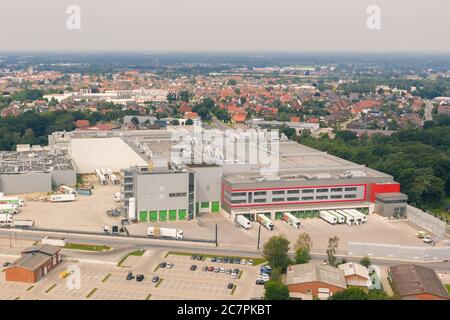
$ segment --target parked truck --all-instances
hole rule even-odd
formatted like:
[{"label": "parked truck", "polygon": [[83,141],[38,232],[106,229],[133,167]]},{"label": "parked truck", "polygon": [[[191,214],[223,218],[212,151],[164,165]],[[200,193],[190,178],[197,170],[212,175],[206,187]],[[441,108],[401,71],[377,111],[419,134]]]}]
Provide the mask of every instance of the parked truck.
[{"label": "parked truck", "polygon": [[0,214],[8,214],[13,215],[18,213],[18,208],[15,204],[11,203],[2,203],[4,204],[0,204]]},{"label": "parked truck", "polygon": [[336,216],[329,212],[325,210],[321,210],[319,214],[320,218],[321,218],[327,222],[334,225],[335,224],[337,223],[337,219]]},{"label": "parked truck", "polygon": [[108,182],[107,181],[104,175],[100,169],[95,169],[96,173],[100,183],[104,185]]},{"label": "parked truck", "polygon": [[4,224],[7,223],[12,223],[13,221],[13,219],[11,214],[7,214],[1,213],[0,216],[0,223]]},{"label": "parked truck", "polygon": [[284,212],[283,215],[282,220],[283,220],[294,228],[297,229],[299,229],[301,225],[301,223],[299,219],[294,216],[289,212]]},{"label": "parked truck", "polygon": [[112,184],[118,184],[119,182],[119,180],[116,175],[112,173],[112,174],[109,175],[109,178]]},{"label": "parked truck", "polygon": [[334,210],[346,218],[345,223],[350,226],[352,226],[356,223],[353,221],[355,221],[354,217],[343,210]]},{"label": "parked truck", "polygon": [[267,217],[263,214],[257,214],[257,221],[268,230],[271,231],[275,230],[274,229],[274,225],[272,221]]},{"label": "parked truck", "polygon": [[349,210],[354,216],[358,216],[361,220],[362,223],[366,223],[367,221],[367,215],[366,215],[359,211],[355,209],[349,209]]},{"label": "parked truck", "polygon": [[8,196],[10,197],[5,196],[2,194],[0,194],[0,204],[10,203],[14,204],[18,207],[20,207],[24,206],[24,201],[20,198],[16,196]]},{"label": "parked truck", "polygon": [[31,229],[34,225],[34,220],[23,220],[13,219],[13,225],[15,228],[24,229]]},{"label": "parked truck", "polygon": [[251,230],[251,221],[247,219],[244,215],[240,214],[241,215],[236,215],[236,219],[235,220],[237,224],[238,224],[245,229],[249,230],[250,228]]},{"label": "parked truck", "polygon": [[54,194],[50,196],[50,201],[53,202],[67,202],[74,201],[75,199],[75,194],[71,193],[69,194]]},{"label": "parked truck", "polygon": [[152,227],[148,227],[148,228],[147,232],[148,236],[157,237],[163,237],[177,239],[183,239],[183,232],[181,229],[173,228],[166,228]]},{"label": "parked truck", "polygon": [[341,214],[334,210],[328,210],[328,212],[336,216],[337,220],[337,223],[340,224],[344,224],[346,220],[345,216],[341,215]]}]

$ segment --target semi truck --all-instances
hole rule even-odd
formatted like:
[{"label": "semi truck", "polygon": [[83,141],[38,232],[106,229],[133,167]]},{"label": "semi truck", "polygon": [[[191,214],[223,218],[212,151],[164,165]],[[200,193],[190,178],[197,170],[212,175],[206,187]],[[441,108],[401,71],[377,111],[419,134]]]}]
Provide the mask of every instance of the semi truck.
[{"label": "semi truck", "polygon": [[118,184],[119,182],[119,180],[115,174],[111,174],[110,176],[109,174],[109,178],[112,184]]},{"label": "semi truck", "polygon": [[275,230],[274,229],[274,225],[272,221],[267,217],[263,214],[257,214],[257,221],[268,230],[271,231]]},{"label": "semi truck", "polygon": [[14,204],[18,207],[20,207],[24,206],[24,201],[20,198],[16,196],[12,196],[8,197],[3,195],[5,194],[1,193],[0,194],[0,204],[10,203]]},{"label": "semi truck", "polygon": [[4,224],[7,223],[12,223],[13,221],[13,219],[11,214],[8,214],[0,213],[0,223]]},{"label": "semi truck", "polygon": [[355,209],[350,209],[347,211],[349,211],[355,216],[357,216],[362,219],[361,220],[362,223],[366,223],[367,221],[367,215],[366,215],[359,211]]},{"label": "semi truck", "polygon": [[2,203],[4,204],[0,204],[0,214],[11,214],[9,215],[17,214],[19,210],[18,211],[18,207],[15,204],[11,203]]},{"label": "semi truck", "polygon": [[283,215],[282,219],[287,223],[293,227],[293,228],[298,229],[300,228],[301,224],[300,220],[294,216],[289,212],[284,212]]},{"label": "semi truck", "polygon": [[53,202],[65,202],[74,201],[75,199],[75,194],[71,193],[69,194],[54,194],[50,196],[50,201]]},{"label": "semi truck", "polygon": [[103,168],[100,169],[102,175],[105,177],[108,177],[108,173],[107,169]]},{"label": "semi truck", "polygon": [[244,215],[240,214],[241,215],[236,215],[236,219],[235,220],[237,224],[238,224],[245,229],[249,230],[250,228],[251,230],[251,221],[247,219]]},{"label": "semi truck", "polygon": [[104,185],[108,182],[107,181],[104,175],[100,169],[95,169],[96,173],[100,183]]},{"label": "semi truck", "polygon": [[328,212],[336,216],[337,220],[337,223],[340,224],[344,224],[346,219],[345,216],[344,216],[337,212],[333,210],[328,210]]},{"label": "semi truck", "polygon": [[355,224],[355,220],[353,216],[342,210],[334,210],[346,218],[345,223],[350,226],[353,226]]},{"label": "semi truck", "polygon": [[183,239],[183,232],[181,229],[175,228],[166,228],[152,227],[148,227],[148,228],[147,232],[148,236],[157,237],[163,237],[177,239]]},{"label": "semi truck", "polygon": [[321,210],[319,214],[320,218],[321,218],[327,222],[334,225],[335,224],[337,223],[337,219],[336,216],[329,212],[324,210]]}]

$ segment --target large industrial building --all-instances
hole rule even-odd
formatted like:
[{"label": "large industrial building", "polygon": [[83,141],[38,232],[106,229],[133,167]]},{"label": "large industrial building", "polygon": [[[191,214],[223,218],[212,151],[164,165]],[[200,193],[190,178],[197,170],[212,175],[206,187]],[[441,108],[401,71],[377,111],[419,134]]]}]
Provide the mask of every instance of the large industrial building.
[{"label": "large industrial building", "polygon": [[[276,220],[280,219],[285,211],[299,217],[317,217],[320,210],[347,209],[353,208],[367,214],[375,211],[385,216],[405,216],[406,196],[400,193],[400,185],[389,175],[342,159],[283,138],[277,138],[269,144],[255,143],[242,133],[238,134],[219,131],[200,131],[194,127],[181,132],[170,126],[165,130],[141,130],[94,132],[88,131],[56,132],[49,136],[49,146],[52,162],[39,160],[40,165],[49,164],[41,171],[49,173],[42,189],[47,191],[51,185],[74,182],[76,173],[94,173],[96,168],[110,168],[115,172],[121,172],[122,181],[121,188],[124,210],[128,210],[130,197],[135,199],[135,212],[129,217],[144,221],[158,221],[194,219],[198,213],[207,212],[217,213],[223,211],[233,218],[237,215],[244,215],[253,221],[259,213]],[[29,188],[23,185],[17,186],[8,182],[0,185],[7,192],[27,192]],[[267,154],[273,168],[268,171],[268,164],[260,160],[263,153]],[[269,133],[258,130],[266,137]],[[67,160],[62,164],[62,156]],[[27,155],[28,160],[34,158]]]}]

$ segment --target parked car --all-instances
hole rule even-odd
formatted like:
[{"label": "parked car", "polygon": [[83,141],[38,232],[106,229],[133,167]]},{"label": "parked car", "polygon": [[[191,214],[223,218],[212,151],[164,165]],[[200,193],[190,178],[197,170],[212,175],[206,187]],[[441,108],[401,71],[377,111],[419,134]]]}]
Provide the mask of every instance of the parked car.
[{"label": "parked car", "polygon": [[141,282],[144,280],[145,276],[142,274],[140,274],[136,276],[136,280],[137,282]]},{"label": "parked car", "polygon": [[214,270],[215,274],[216,273],[220,272],[220,268],[219,267],[215,267]]},{"label": "parked car", "polygon": [[256,285],[264,285],[265,283],[265,281],[261,279],[257,279],[256,281]]},{"label": "parked car", "polygon": [[231,275],[232,280],[233,279],[236,279],[237,277],[237,273],[233,272]]},{"label": "parked car", "polygon": [[126,277],[126,280],[129,281],[133,279],[134,277],[132,272],[131,271],[129,272],[128,273]]},{"label": "parked car", "polygon": [[234,258],[230,258],[229,261],[229,263],[233,264],[234,262]]},{"label": "parked car", "polygon": [[216,261],[219,263],[222,263],[223,259],[220,257],[218,257]]},{"label": "parked car", "polygon": [[226,269],[226,274],[231,274],[232,273],[232,269],[230,268],[228,269]]},{"label": "parked car", "polygon": [[4,262],[6,263],[3,263],[3,267],[7,267],[12,263],[8,262]]},{"label": "parked car", "polygon": [[254,264],[254,260],[252,259],[248,260],[248,263],[247,264],[251,266]]},{"label": "parked car", "polygon": [[159,276],[153,276],[152,281],[154,283],[160,282],[158,281],[160,280]]},{"label": "parked car", "polygon": [[196,255],[192,255],[191,258],[191,260],[196,260]]},{"label": "parked car", "polygon": [[167,265],[167,263],[165,262],[161,262],[159,265],[160,268],[165,268]]},{"label": "parked car", "polygon": [[209,268],[208,266],[208,272],[213,272],[214,271],[214,267],[210,266]]},{"label": "parked car", "polygon": [[229,261],[228,257],[224,257],[223,260],[224,263],[228,263],[228,259]]},{"label": "parked car", "polygon": [[246,259],[242,259],[241,262],[242,265],[246,265],[247,263]]},{"label": "parked car", "polygon": [[196,265],[192,265],[190,268],[190,271],[194,271],[198,268],[197,267]]},{"label": "parked car", "polygon": [[236,268],[236,269],[233,270],[233,272],[239,274],[240,270]]},{"label": "parked car", "polygon": [[225,268],[221,267],[220,270],[221,273],[225,273]]},{"label": "parked car", "polygon": [[421,239],[426,237],[429,236],[426,232],[422,231],[420,231],[415,234],[418,238],[422,238]]},{"label": "parked car", "polygon": [[432,243],[433,241],[433,239],[429,236],[424,237],[422,240],[424,243]]},{"label": "parked car", "polygon": [[217,262],[217,257],[214,257],[212,258],[211,259],[212,262]]},{"label": "parked car", "polygon": [[236,258],[234,262],[236,264],[240,264],[241,263],[241,259],[240,258]]},{"label": "parked car", "polygon": [[202,267],[202,271],[208,271],[208,267],[207,266],[203,266],[205,267]]},{"label": "parked car", "polygon": [[197,258],[196,259],[200,261],[203,259],[203,256],[199,255],[195,257]]},{"label": "parked car", "polygon": [[233,283],[228,283],[227,288],[228,289],[233,289],[234,287]]}]

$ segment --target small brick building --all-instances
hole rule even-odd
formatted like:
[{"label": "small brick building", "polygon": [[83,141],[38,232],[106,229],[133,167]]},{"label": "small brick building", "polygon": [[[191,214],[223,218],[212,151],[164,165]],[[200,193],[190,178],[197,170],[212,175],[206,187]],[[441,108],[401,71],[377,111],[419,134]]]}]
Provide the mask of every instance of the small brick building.
[{"label": "small brick building", "polygon": [[28,283],[34,283],[38,281],[46,275],[57,265],[61,262],[60,248],[55,246],[45,244],[31,247],[21,252],[22,256],[11,264],[5,271],[5,276],[7,281],[23,282]]},{"label": "small brick building", "polygon": [[301,294],[325,299],[337,292],[347,288],[344,271],[334,267],[317,263],[307,263],[305,264],[293,265],[288,267],[286,278],[286,284],[290,293]]}]

